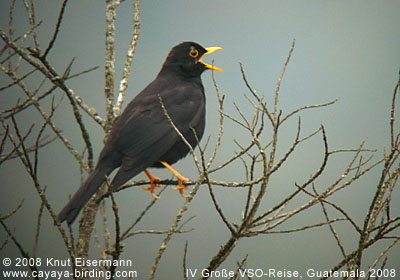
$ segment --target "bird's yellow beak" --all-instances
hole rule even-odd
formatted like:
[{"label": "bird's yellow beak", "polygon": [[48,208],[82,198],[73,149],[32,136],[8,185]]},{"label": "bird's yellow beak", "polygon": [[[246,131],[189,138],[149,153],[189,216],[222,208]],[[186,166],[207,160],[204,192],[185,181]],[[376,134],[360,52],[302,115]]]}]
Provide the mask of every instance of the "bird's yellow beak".
[{"label": "bird's yellow beak", "polygon": [[210,47],[206,48],[206,54],[205,52],[201,58],[200,56],[199,62],[203,64],[206,68],[217,71],[223,71],[223,69],[217,67],[212,65],[210,65],[202,61],[203,56],[214,52],[223,49],[220,47]]}]

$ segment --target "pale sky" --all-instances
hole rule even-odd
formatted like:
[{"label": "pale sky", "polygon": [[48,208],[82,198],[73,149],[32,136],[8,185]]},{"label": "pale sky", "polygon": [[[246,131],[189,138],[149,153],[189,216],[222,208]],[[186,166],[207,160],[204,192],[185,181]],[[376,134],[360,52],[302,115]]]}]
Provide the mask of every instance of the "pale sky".
[{"label": "pale sky", "polygon": [[[340,99],[334,106],[301,112],[303,137],[323,124],[326,128],[330,149],[357,148],[364,139],[368,148],[377,149],[376,160],[382,155],[384,146],[389,146],[389,113],[392,95],[400,67],[400,1],[269,1],[241,0],[165,1],[154,0],[141,2],[141,33],[134,58],[127,96],[128,101],[154,79],[171,47],[183,41],[196,41],[205,47],[219,46],[224,49],[204,59],[225,70],[215,74],[220,90],[226,95],[225,111],[238,117],[232,102],[238,103],[245,113],[251,114],[251,107],[243,94],[250,95],[241,77],[239,62],[243,63],[249,82],[258,93],[263,95],[268,104],[272,104],[277,81],[293,40],[296,39],[296,45],[281,86],[280,107],[284,115],[298,107]],[[49,60],[60,73],[74,56],[76,60],[72,69],[75,72],[98,65],[99,69],[85,76],[69,81],[68,85],[104,117],[104,49],[105,1],[85,0],[68,3],[60,33]],[[235,269],[237,262],[249,253],[248,268],[282,268],[304,271],[309,268],[329,269],[340,260],[340,252],[327,228],[286,235],[267,235],[241,241],[221,268]],[[185,241],[189,242],[188,265],[193,268],[204,268],[230,234],[215,210],[207,189],[204,185],[195,198],[185,217],[197,216],[187,227],[195,230],[182,235],[175,235],[164,255],[158,271],[159,279],[172,279],[177,275],[181,276],[181,264]],[[4,164],[0,170],[1,182],[0,213],[7,213],[25,197],[24,207],[7,223],[17,229],[17,237],[31,250],[39,200],[20,162],[14,160]],[[39,171],[42,184],[47,186],[47,195],[54,208],[59,211],[69,196],[79,187],[80,174],[73,158],[59,141],[44,148],[40,156],[41,166]],[[322,160],[322,144],[319,136],[300,147],[284,168],[271,180],[271,191],[265,200],[264,209],[269,209],[274,202],[295,188],[294,183],[303,181],[313,173]],[[353,186],[332,198],[361,223],[378,178],[379,168]],[[133,259],[138,273],[146,279],[163,236],[143,235],[126,241],[122,259]],[[168,189],[145,221],[140,225],[140,229],[168,230],[184,200],[175,191]],[[120,77],[132,29],[132,2],[126,1],[117,9],[116,78]],[[149,194],[135,188],[116,195],[121,211],[123,226],[127,226],[151,199]],[[39,32],[39,40],[46,45],[57,17],[60,1],[43,0],[35,1],[37,18],[44,20]],[[216,195],[231,221],[239,221],[245,198],[245,191],[216,187]],[[210,71],[202,75],[207,97],[207,126],[204,140],[209,134],[213,140],[217,129],[218,109]],[[60,237],[52,228],[51,223],[47,223],[43,230],[39,252],[41,256],[67,257]],[[232,140],[246,141],[246,134],[231,121],[225,119],[225,134],[216,163],[225,161],[237,148]],[[79,131],[73,121],[67,98],[55,118],[63,130],[79,149],[83,148]],[[329,163],[326,174],[318,180],[321,188],[331,183],[340,175],[349,159],[349,155],[338,155]],[[321,210],[316,208],[285,225],[285,229],[323,221]],[[278,149],[281,156],[295,137],[297,117],[282,129]],[[243,167],[238,164],[223,172],[213,175],[215,180],[244,180]],[[102,147],[103,133],[93,121],[87,118],[86,123],[91,133],[96,158]],[[27,25],[22,2],[17,0],[15,20],[16,34],[25,33]],[[196,168],[191,158],[186,158],[173,166],[190,178],[196,179]],[[345,225],[338,227],[349,252],[357,246],[356,234],[347,232],[350,228]],[[38,114],[32,110],[21,115],[19,121],[26,130],[34,120],[40,121]],[[0,28],[7,30],[9,1],[1,1]],[[1,109],[16,103],[16,98],[10,93],[0,95]],[[399,269],[400,250],[395,250],[387,267]],[[0,254],[6,256],[18,256],[18,251],[10,244]],[[157,170],[155,175],[169,178],[169,172]],[[393,213],[400,213],[399,204],[394,204]],[[0,230],[0,241],[5,239],[5,232]],[[143,173],[135,179],[144,179]]]}]

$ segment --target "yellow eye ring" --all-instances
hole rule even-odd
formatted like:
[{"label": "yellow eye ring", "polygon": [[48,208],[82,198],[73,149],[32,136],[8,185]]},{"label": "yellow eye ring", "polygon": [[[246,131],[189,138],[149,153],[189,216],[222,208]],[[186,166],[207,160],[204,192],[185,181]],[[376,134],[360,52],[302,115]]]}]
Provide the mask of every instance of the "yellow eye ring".
[{"label": "yellow eye ring", "polygon": [[193,47],[190,49],[189,55],[194,58],[198,57],[198,50]]}]

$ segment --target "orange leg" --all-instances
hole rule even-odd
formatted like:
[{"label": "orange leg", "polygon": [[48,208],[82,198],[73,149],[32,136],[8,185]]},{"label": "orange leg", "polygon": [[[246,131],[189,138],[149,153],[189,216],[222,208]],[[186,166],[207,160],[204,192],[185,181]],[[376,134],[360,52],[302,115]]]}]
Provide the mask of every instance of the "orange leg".
[{"label": "orange leg", "polygon": [[161,179],[150,174],[151,173],[147,170],[144,170],[145,174],[146,174],[150,181],[150,186],[146,188],[144,187],[142,188],[146,191],[150,191],[153,197],[157,199],[160,198],[154,192],[155,189],[161,187],[161,185],[160,184],[156,184],[153,182]]},{"label": "orange leg", "polygon": [[188,186],[184,185],[183,182],[188,181],[189,181],[189,179],[183,176],[170,166],[167,162],[163,161],[160,161],[161,165],[162,164],[177,177],[178,181],[178,186],[174,188],[174,189],[178,190],[182,197],[186,198],[188,196],[184,194],[184,190],[188,189]]}]

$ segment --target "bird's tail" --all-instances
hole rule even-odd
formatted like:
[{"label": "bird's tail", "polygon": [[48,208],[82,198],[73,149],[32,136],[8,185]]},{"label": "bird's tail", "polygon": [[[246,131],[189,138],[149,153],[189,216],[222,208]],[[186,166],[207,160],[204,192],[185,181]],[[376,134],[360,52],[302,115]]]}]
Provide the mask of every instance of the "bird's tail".
[{"label": "bird's tail", "polygon": [[87,203],[94,193],[98,190],[105,180],[105,176],[110,174],[113,168],[103,167],[98,167],[91,173],[87,179],[74,195],[71,199],[58,215],[58,219],[60,223],[64,222],[66,220],[68,224],[72,224],[85,204]]}]

